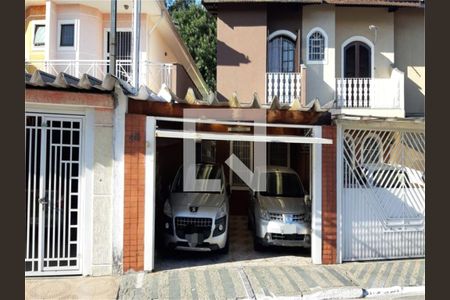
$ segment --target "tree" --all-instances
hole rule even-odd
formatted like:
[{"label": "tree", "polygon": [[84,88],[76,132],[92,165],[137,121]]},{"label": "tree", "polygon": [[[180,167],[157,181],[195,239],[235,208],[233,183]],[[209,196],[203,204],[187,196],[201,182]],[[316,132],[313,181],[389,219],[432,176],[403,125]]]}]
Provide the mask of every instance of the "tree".
[{"label": "tree", "polygon": [[206,11],[206,10],[199,2],[198,4],[193,0],[174,0],[167,3],[168,9],[173,21],[179,32],[202,75],[210,89],[215,91],[216,87],[216,21],[214,17]]}]

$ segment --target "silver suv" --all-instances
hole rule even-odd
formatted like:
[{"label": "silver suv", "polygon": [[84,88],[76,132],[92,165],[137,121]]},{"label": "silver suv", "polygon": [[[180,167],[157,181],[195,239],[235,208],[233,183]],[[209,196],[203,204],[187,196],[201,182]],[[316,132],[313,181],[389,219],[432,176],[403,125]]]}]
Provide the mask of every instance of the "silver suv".
[{"label": "silver suv", "polygon": [[195,168],[195,172],[197,179],[216,179],[220,180],[220,192],[203,192],[207,189],[191,192],[185,192],[183,188],[183,168],[180,167],[171,186],[169,199],[166,200],[164,206],[164,219],[165,241],[166,247],[173,249],[197,251],[210,251],[217,250],[218,252],[227,253],[229,244],[228,239],[229,197],[229,188],[225,181],[224,172],[222,166],[214,164],[199,163],[190,167]]},{"label": "silver suv", "polygon": [[309,199],[305,194],[303,186],[297,173],[290,168],[274,166],[268,166],[265,173],[260,173],[259,176],[266,176],[266,191],[262,192],[251,192],[251,199],[249,207],[249,228],[254,230],[254,246],[255,250],[261,250],[262,246],[269,245],[310,247],[311,235],[311,220],[310,205],[305,202],[305,198]]}]

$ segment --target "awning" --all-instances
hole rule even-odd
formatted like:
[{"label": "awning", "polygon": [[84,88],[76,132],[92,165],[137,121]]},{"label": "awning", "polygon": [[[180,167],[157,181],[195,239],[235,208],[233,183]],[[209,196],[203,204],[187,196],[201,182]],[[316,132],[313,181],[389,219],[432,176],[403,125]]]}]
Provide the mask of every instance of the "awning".
[{"label": "awning", "polygon": [[238,141],[261,142],[293,143],[302,144],[332,144],[332,140],[328,139],[313,137],[303,137],[288,135],[253,135],[247,134],[225,133],[200,132],[194,131],[172,130],[164,129],[156,129],[155,134],[156,137],[167,138],[185,139],[206,140]]},{"label": "awning", "polygon": [[[236,141],[263,142],[289,143],[306,144],[332,144],[332,140],[319,137],[291,135],[279,135],[257,134],[247,134],[228,132],[211,132],[188,130],[167,129],[155,128],[155,137],[165,138],[182,139],[207,140]],[[181,123],[214,124],[256,127],[268,127],[291,128],[312,129],[319,126],[294,124],[282,124],[234,121],[227,121],[211,119],[204,119],[159,117],[152,117],[157,121],[161,121]]]}]

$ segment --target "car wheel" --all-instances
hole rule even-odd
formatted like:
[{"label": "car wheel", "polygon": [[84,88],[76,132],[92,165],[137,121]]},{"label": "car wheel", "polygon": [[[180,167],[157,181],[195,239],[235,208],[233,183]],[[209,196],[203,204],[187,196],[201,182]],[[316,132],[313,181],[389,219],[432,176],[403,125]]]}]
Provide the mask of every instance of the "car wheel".
[{"label": "car wheel", "polygon": [[225,248],[222,248],[216,251],[219,253],[222,254],[228,254],[229,250],[229,237],[227,233],[227,238],[226,243],[224,247]]},{"label": "car wheel", "polygon": [[264,250],[264,247],[258,237],[257,238],[255,234],[253,241],[254,250],[258,252],[260,252]]}]

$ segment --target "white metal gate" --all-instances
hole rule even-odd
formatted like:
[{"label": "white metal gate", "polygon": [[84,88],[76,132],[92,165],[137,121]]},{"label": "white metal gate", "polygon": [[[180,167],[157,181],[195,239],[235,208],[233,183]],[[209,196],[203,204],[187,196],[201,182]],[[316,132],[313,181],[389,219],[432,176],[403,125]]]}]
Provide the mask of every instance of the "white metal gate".
[{"label": "white metal gate", "polygon": [[341,210],[342,240],[342,261],[392,258],[421,257],[425,255],[425,137],[424,130],[361,129],[344,127],[342,134],[342,186]]},{"label": "white metal gate", "polygon": [[73,274],[81,274],[80,251],[80,181],[81,173],[82,117],[71,117],[30,113],[25,115],[26,139],[26,232],[25,271],[26,275]]}]

